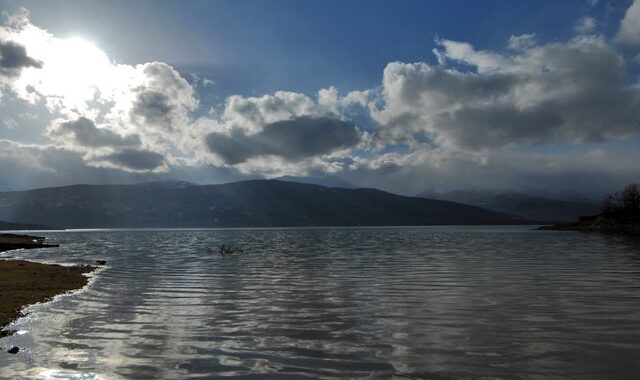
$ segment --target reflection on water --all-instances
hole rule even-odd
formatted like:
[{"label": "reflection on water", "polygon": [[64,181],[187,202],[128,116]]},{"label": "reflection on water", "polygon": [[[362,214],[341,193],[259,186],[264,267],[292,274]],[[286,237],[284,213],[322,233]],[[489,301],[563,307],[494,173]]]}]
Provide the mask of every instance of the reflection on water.
[{"label": "reflection on water", "polygon": [[[58,249],[6,252],[1,257],[32,258],[55,263],[92,263],[103,258],[108,264],[87,290],[30,308],[31,314],[11,328],[29,332],[0,340],[0,347],[19,346],[25,350],[16,356],[0,352],[0,377],[99,379],[122,378],[173,378],[268,375],[279,378],[387,378],[391,376],[440,379],[466,377],[529,378],[569,377],[590,378],[632,378],[640,372],[640,241],[629,238],[562,232],[531,231],[526,227],[433,227],[421,228],[217,230],[97,231],[48,232],[44,234],[62,245]],[[234,244],[245,253],[222,256],[214,251],[220,244]]]}]

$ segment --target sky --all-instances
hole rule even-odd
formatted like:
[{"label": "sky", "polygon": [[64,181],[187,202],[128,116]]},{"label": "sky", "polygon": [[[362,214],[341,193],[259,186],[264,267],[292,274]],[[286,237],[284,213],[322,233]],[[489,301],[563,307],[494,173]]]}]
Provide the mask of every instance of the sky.
[{"label": "sky", "polygon": [[410,195],[426,190],[501,189],[598,196],[640,179],[640,1],[587,0],[573,1],[269,1],[0,1],[0,191],[84,183],[129,183],[174,179],[206,184],[284,175],[323,178]]}]

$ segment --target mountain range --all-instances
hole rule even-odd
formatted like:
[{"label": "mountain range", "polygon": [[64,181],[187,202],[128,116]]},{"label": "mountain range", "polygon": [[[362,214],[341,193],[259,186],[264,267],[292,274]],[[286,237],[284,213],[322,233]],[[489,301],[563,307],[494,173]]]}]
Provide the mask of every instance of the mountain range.
[{"label": "mountain range", "polygon": [[424,198],[444,200],[477,206],[498,212],[516,215],[527,220],[535,220],[549,222],[566,222],[573,221],[581,216],[598,214],[600,206],[598,202],[585,200],[573,201],[543,197],[519,192],[496,190],[461,190],[457,191],[445,192],[425,191],[417,195]]},{"label": "mountain range", "polygon": [[309,184],[313,184],[328,187],[336,187],[350,189],[354,189],[360,187],[353,184],[343,180],[337,178],[331,177],[307,177],[285,175],[274,179],[282,181],[302,183]]},{"label": "mountain range", "polygon": [[0,231],[19,230],[48,230],[55,229],[54,227],[46,226],[47,225],[34,224],[14,223],[10,222],[0,221]]},{"label": "mountain range", "polygon": [[0,220],[18,223],[42,224],[70,228],[208,227],[355,226],[522,224],[528,222],[520,217],[448,201],[401,196],[374,189],[358,189],[332,188],[318,185],[276,180],[251,180],[217,185],[198,185],[185,182],[157,182],[133,185],[79,185],[0,193]]}]

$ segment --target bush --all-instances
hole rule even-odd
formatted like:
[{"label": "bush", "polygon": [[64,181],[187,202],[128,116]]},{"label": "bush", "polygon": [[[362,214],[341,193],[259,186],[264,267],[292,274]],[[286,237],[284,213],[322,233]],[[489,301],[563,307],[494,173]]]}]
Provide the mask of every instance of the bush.
[{"label": "bush", "polygon": [[607,193],[604,197],[601,205],[600,210],[602,214],[611,214],[616,212],[618,208],[617,200],[615,195],[611,193]]},{"label": "bush", "polygon": [[637,184],[633,183],[625,187],[622,192],[614,194],[608,193],[603,199],[601,206],[601,214],[631,215],[640,215],[640,188]]},{"label": "bush", "polygon": [[634,214],[640,212],[640,191],[638,186],[636,183],[627,185],[620,195],[621,202],[621,207],[625,212]]}]

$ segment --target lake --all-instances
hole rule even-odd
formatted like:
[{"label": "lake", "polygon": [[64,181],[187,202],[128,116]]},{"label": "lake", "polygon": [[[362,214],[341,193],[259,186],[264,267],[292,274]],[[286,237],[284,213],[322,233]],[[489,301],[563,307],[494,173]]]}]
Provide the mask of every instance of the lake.
[{"label": "lake", "polygon": [[[527,226],[465,227],[182,230],[108,230],[41,232],[60,248],[1,253],[0,257],[68,264],[92,264],[97,260],[108,260],[86,289],[27,309],[30,314],[10,327],[20,333],[0,340],[0,378],[69,378],[73,379],[150,378],[209,378],[224,376],[279,378],[539,378],[636,378],[640,372],[640,239],[621,236],[591,235],[576,232],[536,231]],[[243,250],[223,257],[217,247],[223,243]],[[25,350],[14,356],[5,351],[14,344]]]}]

